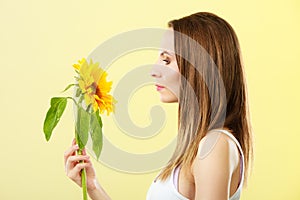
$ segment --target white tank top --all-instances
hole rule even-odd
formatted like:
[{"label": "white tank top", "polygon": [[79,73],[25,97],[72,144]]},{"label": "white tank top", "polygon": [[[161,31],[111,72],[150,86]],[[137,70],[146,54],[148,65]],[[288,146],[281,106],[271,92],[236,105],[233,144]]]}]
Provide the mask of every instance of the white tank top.
[{"label": "white tank top", "polygon": [[[177,167],[177,168],[172,170],[171,174],[167,180],[163,182],[159,180],[154,180],[151,185],[147,193],[146,200],[189,200],[188,198],[179,193],[177,185],[178,181],[178,176],[180,168],[181,167]],[[243,184],[244,176],[244,157],[242,149],[239,143],[235,137],[232,134],[225,130],[218,130],[220,129],[216,130],[219,131],[229,136],[236,144],[237,145],[240,152],[241,165],[241,169],[240,171],[241,175],[241,179],[239,183],[238,189],[236,191],[229,199],[230,200],[239,200]]]}]

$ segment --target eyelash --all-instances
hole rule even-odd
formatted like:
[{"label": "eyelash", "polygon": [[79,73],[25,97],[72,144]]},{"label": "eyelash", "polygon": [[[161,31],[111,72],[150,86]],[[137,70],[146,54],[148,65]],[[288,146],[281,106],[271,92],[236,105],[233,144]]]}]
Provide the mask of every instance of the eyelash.
[{"label": "eyelash", "polygon": [[163,59],[164,63],[165,61],[167,65],[168,64],[171,62],[167,59]]}]

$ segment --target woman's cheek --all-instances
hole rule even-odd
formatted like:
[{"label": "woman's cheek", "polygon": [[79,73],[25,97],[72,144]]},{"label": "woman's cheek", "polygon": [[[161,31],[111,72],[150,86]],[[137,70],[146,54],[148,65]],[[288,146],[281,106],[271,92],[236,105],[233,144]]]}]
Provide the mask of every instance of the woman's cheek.
[{"label": "woman's cheek", "polygon": [[179,97],[179,91],[180,77],[180,73],[177,71],[173,69],[168,68],[171,70],[168,70],[168,71],[165,77],[166,84],[165,84],[168,89],[177,97]]}]

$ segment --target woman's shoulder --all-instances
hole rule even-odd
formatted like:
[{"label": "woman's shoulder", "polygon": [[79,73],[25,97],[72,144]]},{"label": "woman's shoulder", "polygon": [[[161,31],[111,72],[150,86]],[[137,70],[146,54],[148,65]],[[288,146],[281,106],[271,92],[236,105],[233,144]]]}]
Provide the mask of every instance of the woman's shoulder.
[{"label": "woman's shoulder", "polygon": [[216,164],[220,166],[220,164],[229,166],[231,173],[238,165],[240,156],[239,149],[237,142],[237,141],[234,137],[229,131],[223,130],[213,130],[209,132],[208,132],[205,137],[202,138],[199,144],[196,158],[202,162],[206,162],[212,164],[212,165]]},{"label": "woman's shoulder", "polygon": [[231,178],[235,170],[237,169],[239,161],[238,148],[235,142],[229,134],[224,134],[220,131],[213,131],[209,133],[200,141],[198,150],[197,155],[193,162],[192,167],[192,173],[196,187],[195,186],[196,193],[200,194],[205,197],[207,197],[212,194],[214,199],[218,199],[222,196],[226,196],[230,194],[228,194],[227,188],[230,188],[231,182]]}]

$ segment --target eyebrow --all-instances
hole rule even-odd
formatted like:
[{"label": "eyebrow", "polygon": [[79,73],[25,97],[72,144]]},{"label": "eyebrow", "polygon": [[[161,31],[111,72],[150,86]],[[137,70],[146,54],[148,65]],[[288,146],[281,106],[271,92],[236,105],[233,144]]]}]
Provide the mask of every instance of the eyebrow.
[{"label": "eyebrow", "polygon": [[168,54],[169,56],[173,56],[168,52],[166,51],[162,51],[160,54],[161,57],[163,54]]}]

